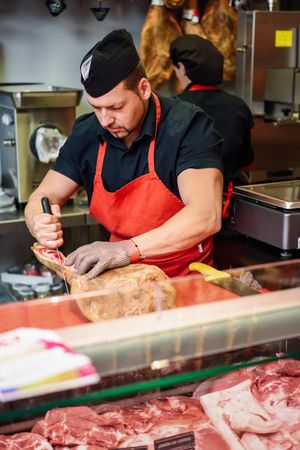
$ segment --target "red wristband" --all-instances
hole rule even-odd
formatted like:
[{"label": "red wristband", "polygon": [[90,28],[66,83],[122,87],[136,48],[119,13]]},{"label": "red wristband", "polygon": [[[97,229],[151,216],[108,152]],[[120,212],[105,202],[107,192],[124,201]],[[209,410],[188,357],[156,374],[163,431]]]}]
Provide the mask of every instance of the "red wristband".
[{"label": "red wristband", "polygon": [[134,253],[130,255],[130,259],[132,263],[138,262],[141,258],[141,256],[137,245],[131,238],[130,240],[134,245],[136,250],[135,253]]}]

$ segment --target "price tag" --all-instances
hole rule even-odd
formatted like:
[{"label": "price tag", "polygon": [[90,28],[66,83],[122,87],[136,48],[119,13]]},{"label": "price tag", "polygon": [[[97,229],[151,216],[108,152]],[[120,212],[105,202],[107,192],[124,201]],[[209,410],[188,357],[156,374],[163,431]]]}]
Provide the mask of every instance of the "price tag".
[{"label": "price tag", "polygon": [[160,439],[154,441],[154,446],[155,450],[195,450],[195,440],[194,433],[192,432],[186,432],[188,433],[184,433],[169,437]]},{"label": "price tag", "polygon": [[134,446],[123,448],[122,447],[113,449],[114,450],[148,450],[148,449],[147,445],[143,446]]}]

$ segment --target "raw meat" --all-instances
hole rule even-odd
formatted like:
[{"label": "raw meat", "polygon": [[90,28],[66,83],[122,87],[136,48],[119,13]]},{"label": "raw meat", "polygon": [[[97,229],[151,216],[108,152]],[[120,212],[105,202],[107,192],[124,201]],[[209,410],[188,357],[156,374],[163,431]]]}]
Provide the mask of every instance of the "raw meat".
[{"label": "raw meat", "polygon": [[169,48],[172,41],[182,34],[181,28],[173,14],[168,8],[164,6],[150,5],[144,24],[141,31],[140,46],[140,56],[145,68],[147,77],[151,84],[153,89],[157,89],[168,81],[170,80],[173,70],[172,64],[169,55]]},{"label": "raw meat", "polygon": [[270,416],[260,405],[254,397],[250,390],[251,384],[251,380],[247,380],[231,388],[204,395],[200,397],[200,402],[207,416],[211,422],[219,431],[225,439],[229,446],[234,450],[243,449],[243,445],[240,444],[239,433],[244,432],[263,433],[261,434],[273,433],[279,430],[281,426],[281,422],[277,420],[272,420]]},{"label": "raw meat", "polygon": [[27,432],[19,433],[9,436],[0,435],[0,449],[7,450],[53,450],[52,445],[45,439],[38,434]]},{"label": "raw meat", "polygon": [[76,271],[71,267],[64,266],[64,254],[55,250],[49,250],[37,243],[33,244],[32,249],[38,260],[45,265],[58,274],[61,278],[65,278],[70,285],[70,294],[79,294],[87,292],[98,291],[97,295],[89,296],[88,295],[76,300],[78,306],[85,317],[94,322],[122,317],[147,313],[162,309],[169,309],[175,307],[175,290],[169,278],[161,269],[154,265],[138,264],[133,264],[120,268],[107,271],[89,281],[85,275],[78,275]]},{"label": "raw meat", "polygon": [[44,419],[36,423],[32,430],[33,433],[41,434],[45,438],[53,445],[69,446],[76,445],[94,445],[106,448],[115,448],[120,440],[125,434],[124,426],[119,420],[115,421],[108,420],[105,416],[99,415],[90,408],[85,406],[81,407],[58,408],[48,411]]},{"label": "raw meat", "polygon": [[149,450],[154,450],[154,441],[165,438],[194,431],[195,435],[195,448],[198,450],[230,450],[223,438],[213,426],[208,421],[199,402],[192,398],[181,396],[176,397],[165,397],[152,400],[141,405],[125,408],[123,412],[126,425],[126,429],[130,432],[129,436],[121,440],[119,447],[123,448],[143,445],[147,445]]},{"label": "raw meat", "polygon": [[289,433],[279,432],[277,433],[271,434],[263,436],[251,433],[244,433],[241,439],[241,442],[246,450],[299,450],[300,446],[299,442],[295,441],[294,439],[289,436]]},{"label": "raw meat", "polygon": [[[226,412],[226,406],[220,404],[219,416],[225,414],[227,418],[225,433],[229,433],[230,437],[235,440],[235,448],[240,449],[245,448],[249,450],[300,450],[300,361],[291,359],[284,359],[272,363],[262,364],[245,369],[238,370],[228,374],[210,379],[200,384],[193,396],[199,399],[212,423],[216,425],[216,413],[208,413],[203,403],[212,396],[217,399],[247,383],[251,388],[252,395],[268,417],[272,419],[275,428],[266,433],[258,427],[250,429],[246,424],[253,424],[248,413],[252,411],[248,406],[245,411],[247,416],[240,414],[233,416]],[[268,418],[264,424],[267,432],[270,422]],[[281,424],[276,433],[276,422]],[[243,433],[241,440],[237,435]],[[232,392],[231,401],[235,400]],[[232,417],[228,423],[228,416]]]}]

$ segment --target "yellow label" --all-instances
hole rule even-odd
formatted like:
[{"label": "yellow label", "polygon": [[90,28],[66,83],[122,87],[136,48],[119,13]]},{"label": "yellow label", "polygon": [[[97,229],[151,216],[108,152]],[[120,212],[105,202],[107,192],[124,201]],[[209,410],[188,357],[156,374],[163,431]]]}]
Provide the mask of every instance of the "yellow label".
[{"label": "yellow label", "polygon": [[293,31],[291,30],[276,30],[275,33],[275,47],[292,47],[293,35]]}]

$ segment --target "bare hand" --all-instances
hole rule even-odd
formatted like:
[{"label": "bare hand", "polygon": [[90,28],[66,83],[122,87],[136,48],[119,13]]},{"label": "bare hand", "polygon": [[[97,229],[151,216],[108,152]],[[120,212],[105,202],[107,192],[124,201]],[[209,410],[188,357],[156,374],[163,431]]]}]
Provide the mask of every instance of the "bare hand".
[{"label": "bare hand", "polygon": [[63,234],[61,222],[61,211],[59,205],[51,205],[52,214],[42,213],[33,217],[33,229],[34,235],[40,244],[48,248],[56,248],[60,247],[63,243]]}]

